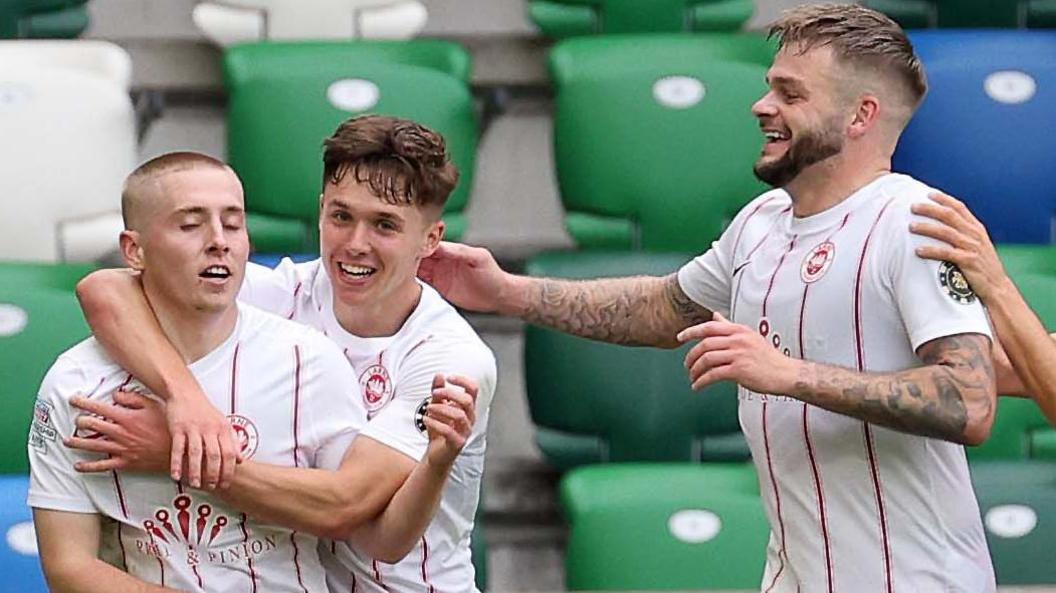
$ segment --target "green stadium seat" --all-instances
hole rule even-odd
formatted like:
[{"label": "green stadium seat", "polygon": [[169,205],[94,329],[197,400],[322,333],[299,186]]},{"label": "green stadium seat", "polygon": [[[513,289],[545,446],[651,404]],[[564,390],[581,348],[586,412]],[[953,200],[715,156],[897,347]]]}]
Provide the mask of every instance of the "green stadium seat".
[{"label": "green stadium seat", "polygon": [[744,204],[767,188],[751,172],[763,142],[750,105],[765,93],[765,73],[774,49],[760,36],[714,34],[700,35],[611,36],[573,39],[561,43],[551,52],[550,65],[557,91],[554,135],[555,157],[561,196],[566,212],[565,225],[580,249],[661,251],[691,253],[703,251]]},{"label": "green stadium seat", "polygon": [[2,0],[0,4],[0,39],[29,38],[48,39],[77,37],[87,28],[89,21],[86,5],[88,0]]},{"label": "green stadium seat", "polygon": [[73,292],[80,279],[98,268],[91,264],[76,264],[72,263],[58,264],[22,262],[10,262],[0,261],[0,284],[7,286],[29,286]]},{"label": "green stadium seat", "polygon": [[1024,14],[1028,21],[1032,5],[1037,5],[1037,11],[1042,15],[1046,14],[1047,3],[1051,4],[1051,0],[865,0],[864,5],[885,13],[906,29],[939,27],[944,28],[1017,28],[1024,24]]},{"label": "green stadium seat", "polygon": [[935,0],[866,0],[863,4],[868,7],[883,13],[890,17],[906,29],[931,28],[937,26],[938,20],[938,11]]},{"label": "green stadium seat", "polygon": [[1056,0],[1028,0],[1025,9],[1025,16],[1026,26],[1032,28],[1056,28]]},{"label": "green stadium seat", "polygon": [[532,0],[529,4],[529,17],[548,37],[559,39],[574,36],[601,34],[647,33],[671,33],[691,31],[738,31],[753,14],[753,3],[749,0]]},{"label": "green stadium seat", "polygon": [[1056,462],[1021,462],[973,463],[972,476],[998,584],[1003,586],[1014,585],[1039,585],[1056,583],[1056,566],[1051,555],[1056,547]]},{"label": "green stadium seat", "polygon": [[582,468],[569,473],[562,482],[560,494],[570,528],[566,561],[566,583],[568,590],[658,590],[759,589],[765,562],[765,550],[770,532],[760,496],[755,468],[749,464],[615,464]]},{"label": "green stadium seat", "polygon": [[224,60],[225,81],[229,90],[228,146],[229,160],[242,179],[246,192],[248,224],[255,251],[292,254],[317,251],[318,200],[322,174],[322,142],[348,117],[366,113],[384,114],[413,119],[444,134],[452,157],[462,177],[446,207],[447,239],[458,240],[465,228],[464,210],[472,183],[478,132],[472,97],[469,90],[470,58],[463,48],[450,42],[420,40],[407,42],[365,41],[243,44],[227,50]]},{"label": "green stadium seat", "polygon": [[471,557],[475,573],[474,581],[478,591],[486,591],[488,579],[488,550],[483,521],[483,500],[478,505],[474,526],[471,537]]},{"label": "green stadium seat", "polygon": [[[525,368],[529,408],[537,431],[537,443],[551,464],[562,470],[589,463],[635,461],[715,461],[746,460],[750,454],[739,426],[734,384],[722,383],[700,393],[691,391],[683,360],[688,346],[675,350],[625,347],[595,342],[529,325],[525,331]],[[641,253],[594,253],[561,252],[543,255],[528,264],[528,274],[567,278],[582,278],[641,274],[666,275],[679,268],[690,256]]]},{"label": "green stadium seat", "polygon": [[0,352],[0,400],[3,404],[0,414],[0,474],[28,473],[28,460],[26,454],[26,440],[34,403],[43,377],[59,354],[89,335],[89,331],[74,294],[69,290],[61,290],[56,287],[6,282],[0,287]]}]

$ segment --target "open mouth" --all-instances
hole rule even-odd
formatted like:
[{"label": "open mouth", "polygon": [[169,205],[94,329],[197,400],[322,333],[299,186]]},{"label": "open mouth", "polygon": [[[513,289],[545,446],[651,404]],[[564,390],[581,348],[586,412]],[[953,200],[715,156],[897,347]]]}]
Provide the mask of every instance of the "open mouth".
[{"label": "open mouth", "polygon": [[227,266],[219,265],[212,265],[203,270],[199,275],[200,278],[211,280],[225,280],[231,277],[231,271]]},{"label": "open mouth", "polygon": [[772,144],[789,140],[791,136],[789,132],[773,129],[764,129],[763,132],[765,138],[766,144]]},{"label": "open mouth", "polygon": [[348,264],[339,262],[338,267],[343,275],[355,279],[364,279],[369,277],[376,273],[376,268],[354,264]]}]

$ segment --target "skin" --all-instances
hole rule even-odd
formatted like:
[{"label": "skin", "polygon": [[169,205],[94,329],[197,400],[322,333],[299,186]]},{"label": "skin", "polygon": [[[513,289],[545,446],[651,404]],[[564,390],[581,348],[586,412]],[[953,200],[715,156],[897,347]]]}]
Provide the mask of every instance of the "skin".
[{"label": "skin", "polygon": [[917,204],[912,211],[935,221],[914,223],[910,228],[912,232],[942,241],[944,245],[925,246],[918,249],[918,256],[954,263],[962,270],[975,292],[987,307],[996,332],[1000,337],[999,352],[995,358],[1003,363],[999,365],[998,388],[1002,394],[1029,393],[1052,424],[1056,424],[1056,350],[1055,335],[1048,334],[1043,325],[1007,274],[985,228],[963,203],[944,194],[930,196],[934,204]]},{"label": "skin", "polygon": [[[527,321],[588,338],[622,344],[668,347],[699,340],[686,359],[690,380],[697,389],[720,379],[732,380],[758,392],[788,395],[836,412],[910,433],[972,444],[986,439],[993,421],[995,388],[987,338],[975,335],[950,336],[924,344],[917,352],[925,366],[899,373],[883,374],[865,373],[780,356],[755,330],[726,320],[689,300],[673,276],[571,281],[522,277],[503,272],[486,250],[443,242],[433,256],[423,262],[419,274],[452,302],[465,309],[519,316]],[[767,76],[769,91],[751,107],[763,132],[780,131],[782,140],[765,143],[755,168],[777,175],[792,162],[799,171],[783,185],[793,198],[793,214],[802,218],[829,209],[877,177],[890,172],[890,161],[899,133],[913,110],[883,77],[872,71],[862,74],[836,59],[829,45],[803,52],[795,47],[780,50]],[[812,158],[793,158],[790,153],[804,146],[803,138],[831,138],[838,135],[841,151],[816,150]]]}]

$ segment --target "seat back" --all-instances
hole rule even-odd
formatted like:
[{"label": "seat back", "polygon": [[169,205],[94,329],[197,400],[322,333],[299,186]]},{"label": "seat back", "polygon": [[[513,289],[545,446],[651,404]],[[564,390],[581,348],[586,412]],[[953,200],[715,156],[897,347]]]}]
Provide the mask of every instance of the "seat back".
[{"label": "seat back", "polygon": [[[89,331],[82,317],[80,308],[72,291],[21,284],[0,284],[0,349],[5,353],[0,359],[0,400],[3,404],[0,425],[0,473],[27,473],[26,438],[29,430],[34,404],[42,379],[59,354],[87,336]],[[52,445],[62,446],[58,441]]]},{"label": "seat back", "polygon": [[[687,371],[682,364],[687,348],[667,350],[618,346],[583,339],[530,325],[525,331],[525,367],[528,401],[540,448],[554,467],[565,469],[588,463],[630,461],[682,461],[746,459],[749,453],[738,423],[735,386],[724,382],[697,394],[690,389]],[[536,258],[528,266],[529,273],[542,277],[585,278],[641,274],[662,275],[675,271],[689,256],[636,253],[556,253]]]},{"label": "seat back", "polygon": [[570,526],[566,562],[566,583],[569,590],[664,590],[757,589],[762,579],[769,528],[758,489],[758,481],[753,465],[749,464],[616,464],[575,469],[561,481],[561,499]]},{"label": "seat back", "polygon": [[120,216],[120,195],[125,176],[134,168],[137,148],[133,108],[127,91],[131,65],[127,53],[111,43],[91,41],[44,42],[10,41],[0,43],[0,143],[0,162],[6,163],[4,174],[0,176],[0,192],[10,204],[19,204],[19,210],[0,221],[0,258],[49,261],[97,259],[117,249],[117,237],[123,226]]},{"label": "seat back", "polygon": [[[478,130],[469,86],[469,56],[460,46],[440,41],[391,42],[357,41],[343,43],[265,43],[236,46],[225,54],[225,77],[230,94],[228,124],[228,156],[245,187],[248,211],[259,218],[248,220],[251,237],[257,250],[282,250],[293,253],[318,250],[311,230],[316,228],[322,173],[322,144],[345,119],[368,112],[412,119],[444,135],[450,155],[461,173],[460,180],[444,210],[450,237],[456,239],[464,222],[463,212],[472,183]],[[292,224],[294,232],[262,245],[261,224]]]},{"label": "seat back", "polygon": [[765,67],[758,62],[768,61],[771,47],[760,37],[716,34],[693,36],[603,37],[573,39],[560,44],[552,51],[550,63],[557,90],[554,137],[557,172],[568,230],[582,249],[635,249],[692,253],[703,251],[745,203],[766,188],[751,172],[763,141],[749,107],[765,92]]},{"label": "seat back", "polygon": [[911,37],[928,72],[930,91],[921,108],[903,134],[894,158],[894,167],[963,199],[986,225],[995,241],[1013,243],[1050,243],[1053,239],[1053,216],[1056,211],[1056,176],[1048,155],[1056,154],[1056,115],[1050,107],[1056,100],[1056,37],[1056,32],[1024,31],[937,31],[916,31]]},{"label": "seat back", "polygon": [[532,0],[529,5],[529,16],[549,37],[561,38],[576,35],[642,33],[670,33],[688,31],[736,31],[752,16],[753,4],[746,0]]},{"label": "seat back", "polygon": [[33,38],[45,39],[54,38],[75,38],[88,26],[88,17],[86,6],[87,0],[4,0],[0,5],[0,39]]}]

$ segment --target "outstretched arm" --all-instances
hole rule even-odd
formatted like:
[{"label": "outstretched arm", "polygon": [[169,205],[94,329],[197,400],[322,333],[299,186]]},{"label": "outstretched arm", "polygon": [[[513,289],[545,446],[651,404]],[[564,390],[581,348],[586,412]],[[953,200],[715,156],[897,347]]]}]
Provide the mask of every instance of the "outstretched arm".
[{"label": "outstretched arm", "polygon": [[917,352],[924,366],[893,373],[869,373],[783,356],[754,330],[716,316],[715,320],[682,332],[682,340],[701,339],[687,354],[686,362],[695,390],[721,380],[732,380],[757,393],[786,395],[831,411],[904,432],[972,445],[980,444],[988,438],[994,417],[996,392],[988,337],[976,334],[965,334],[939,338],[922,345]]},{"label": "outstretched arm", "polygon": [[151,584],[132,576],[97,558],[100,533],[99,515],[93,514],[73,513],[38,508],[33,510],[33,521],[37,536],[40,560],[50,590],[56,593],[179,593],[173,589]]},{"label": "outstretched arm", "polygon": [[526,277],[510,274],[500,269],[488,250],[445,242],[430,258],[423,260],[419,274],[456,305],[467,309],[521,317],[528,322],[587,338],[619,344],[675,348],[680,345],[674,336],[682,329],[709,319],[711,312],[691,300],[682,290],[675,274],[665,277],[634,277],[578,281]]},{"label": "outstretched arm", "polygon": [[[953,262],[961,269],[975,292],[987,307],[1002,349],[1015,373],[998,372],[1000,393],[1015,392],[1021,388],[1033,398],[1051,423],[1056,424],[1056,345],[1038,318],[1007,274],[984,227],[960,201],[944,194],[930,196],[935,203],[914,205],[914,213],[934,219],[940,224],[918,223],[911,227],[913,232],[943,241],[946,245],[920,247],[918,253],[921,257]],[[998,355],[999,362],[1005,359]]]},{"label": "outstretched arm", "polygon": [[165,336],[142,289],[138,275],[130,270],[99,270],[82,279],[77,286],[77,294],[86,318],[96,338],[115,361],[130,372],[153,392],[168,402],[166,409],[169,431],[172,435],[171,458],[168,463],[171,478],[179,481],[186,456],[189,483],[194,487],[203,486],[208,489],[227,486],[234,472],[237,450],[230,425],[222,414],[212,406],[181,357]]}]

